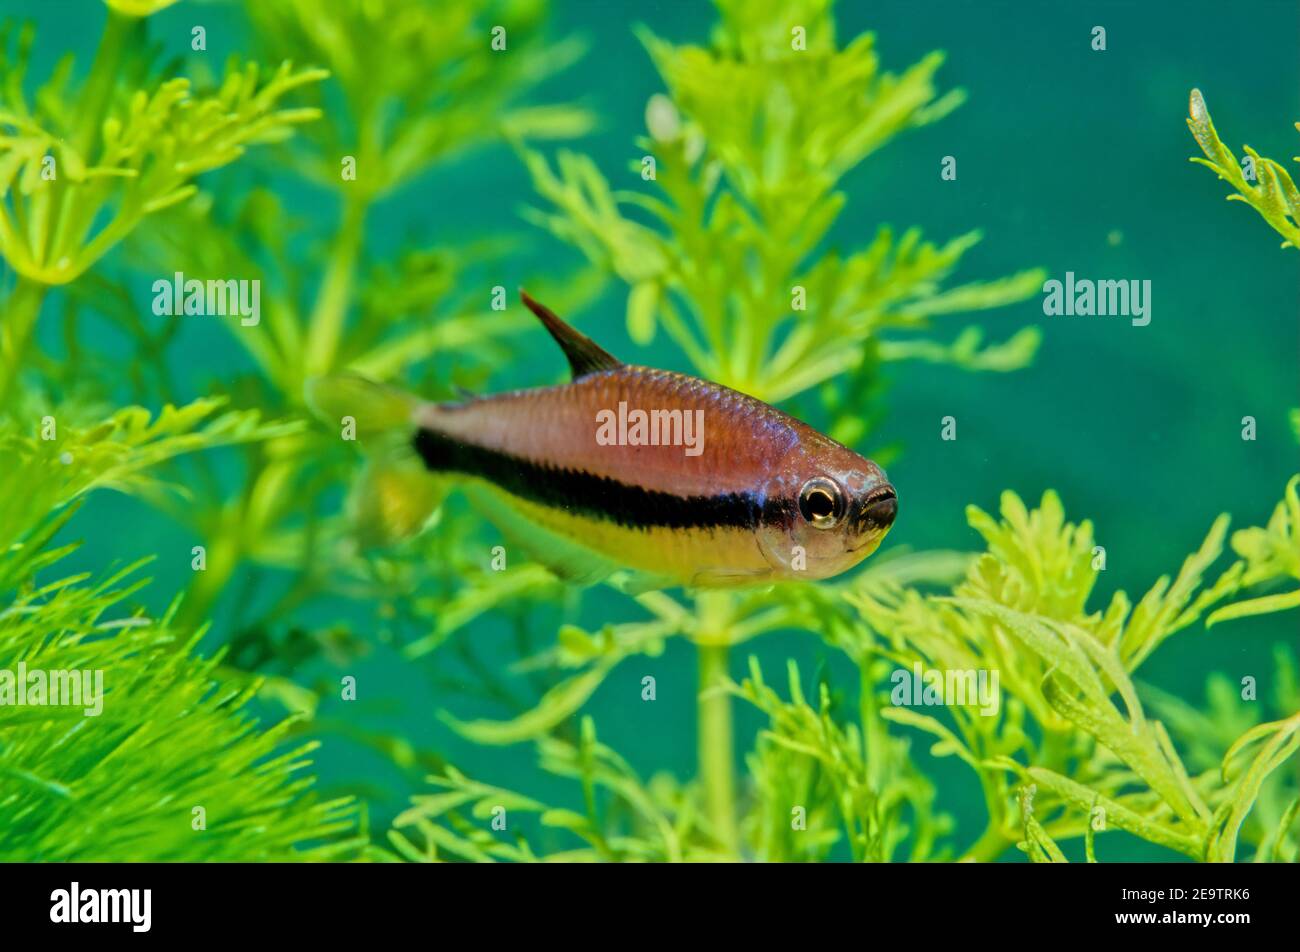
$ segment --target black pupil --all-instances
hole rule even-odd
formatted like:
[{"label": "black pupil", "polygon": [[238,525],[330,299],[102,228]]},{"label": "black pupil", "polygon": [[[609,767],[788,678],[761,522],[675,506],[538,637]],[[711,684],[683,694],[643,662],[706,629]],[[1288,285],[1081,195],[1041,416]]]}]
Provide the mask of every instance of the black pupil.
[{"label": "black pupil", "polygon": [[804,499],[804,515],[806,519],[823,518],[831,516],[834,511],[834,502],[832,498],[825,490],[817,489],[807,494]]}]

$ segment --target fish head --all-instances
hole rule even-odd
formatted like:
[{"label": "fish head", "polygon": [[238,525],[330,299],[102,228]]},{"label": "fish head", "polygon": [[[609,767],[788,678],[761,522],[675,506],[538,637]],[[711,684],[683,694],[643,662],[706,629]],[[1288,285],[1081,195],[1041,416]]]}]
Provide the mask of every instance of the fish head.
[{"label": "fish head", "polygon": [[788,454],[778,473],[765,488],[766,503],[757,533],[760,547],[778,577],[824,579],[849,570],[875,551],[889,530],[897,513],[897,493],[879,465],[824,437],[812,444],[798,446]]}]

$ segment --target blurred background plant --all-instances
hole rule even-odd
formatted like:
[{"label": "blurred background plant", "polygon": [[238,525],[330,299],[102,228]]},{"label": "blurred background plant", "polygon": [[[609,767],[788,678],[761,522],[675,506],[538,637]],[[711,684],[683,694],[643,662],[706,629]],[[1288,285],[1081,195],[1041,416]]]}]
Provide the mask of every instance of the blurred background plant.
[{"label": "blurred background plant", "polygon": [[[258,817],[270,832],[189,842],[186,810],[107,837],[106,772],[92,749],[75,759],[40,740],[66,723],[21,710],[29,735],[0,747],[0,784],[18,791],[17,835],[0,840],[7,858],[83,858],[126,858],[135,842],[153,858],[352,858],[426,860],[913,860],[1029,858],[1126,858],[1133,838],[1197,859],[1296,859],[1297,773],[1280,769],[1300,743],[1294,653],[1282,652],[1257,704],[1216,673],[1204,704],[1134,682],[1133,672],[1178,630],[1294,608],[1295,595],[1266,589],[1300,579],[1295,482],[1267,525],[1231,537],[1239,559],[1204,584],[1224,548],[1226,516],[1171,581],[1162,576],[1135,607],[1118,591],[1102,612],[1086,607],[1099,577],[1090,522],[1069,523],[1054,492],[1032,511],[1008,491],[998,518],[969,509],[985,553],[890,549],[845,581],[743,592],[649,593],[568,590],[535,564],[492,569],[496,533],[458,504],[443,506],[429,532],[392,550],[362,550],[339,510],[357,461],[335,431],[303,421],[302,384],[312,374],[347,367],[441,400],[458,392],[561,380],[562,360],[528,360],[540,332],[512,301],[518,282],[569,315],[617,296],[632,360],[678,366],[777,403],[882,462],[899,455],[879,434],[888,383],[943,366],[958,371],[1025,371],[1042,338],[1009,310],[1042,288],[1041,269],[984,281],[954,277],[982,248],[978,231],[935,240],[882,225],[847,185],[888,143],[952,115],[965,94],[939,90],[937,52],[896,74],[883,70],[872,33],[840,41],[831,3],[721,0],[707,44],[674,43],[643,27],[635,32],[657,76],[625,187],[591,154],[539,146],[596,129],[590,106],[554,92],[556,74],[579,63],[587,42],[548,33],[549,7],[537,0],[247,0],[236,23],[242,59],[217,72],[192,44],[191,5],[112,0],[97,54],[79,84],[70,54],[32,87],[33,29],[11,23],[0,38],[0,250],[16,278],[5,290],[1,359],[6,437],[31,464],[0,500],[0,531],[14,542],[0,577],[14,601],[0,636],[0,668],[58,627],[49,664],[103,663],[107,681],[139,686],[117,695],[107,741],[174,690],[194,724],[185,745],[134,758],[131,796],[167,790],[177,803],[226,802],[225,817]],[[156,565],[179,591],[150,613],[132,569],[35,581],[72,553],[56,537],[80,526],[68,503],[96,486],[127,489],[164,520],[186,566]],[[195,339],[186,318],[151,316],[145,287],[176,274],[260,281],[261,323],[214,317],[214,336]],[[695,720],[694,767],[609,744],[624,724],[596,718],[594,698],[614,692]],[[992,717],[967,704],[926,713],[892,702],[892,674],[915,666],[1000,671],[1003,705]],[[430,180],[489,203],[492,181],[476,163],[494,150],[515,156],[511,176],[534,186],[529,229],[450,200],[425,206]],[[682,645],[694,660],[691,687],[626,677]],[[978,324],[945,332],[944,320],[1006,306],[1019,328],[989,344]],[[790,638],[825,649],[812,670],[791,658],[773,681],[764,645]],[[987,821],[983,834],[966,832],[942,792],[952,778]],[[323,803],[289,774],[320,743]],[[529,254],[544,236],[576,246],[580,264]],[[277,722],[269,732],[243,732],[240,709]],[[32,440],[45,416],[56,420],[58,440]],[[168,406],[156,423],[123,403]],[[202,544],[204,569],[190,572],[192,545]],[[240,353],[220,365],[221,335]],[[414,214],[393,234],[394,207]],[[173,771],[181,750],[198,772]],[[108,551],[140,555],[127,537]],[[351,677],[359,700],[339,699]]]},{"label": "blurred background plant", "polygon": [[[1300,248],[1300,192],[1287,169],[1275,160],[1261,156],[1249,146],[1243,146],[1245,156],[1239,161],[1217,134],[1201,91],[1195,88],[1190,92],[1188,126],[1206,158],[1193,157],[1191,161],[1209,168],[1222,180],[1227,181],[1236,191],[1227,200],[1242,201],[1253,207],[1275,231],[1283,237],[1282,248]],[[1296,438],[1300,442],[1300,407],[1290,410],[1290,419]],[[1300,121],[1295,126],[1300,132]]]},{"label": "blurred background plant", "polygon": [[1227,199],[1247,202],[1285,239],[1282,247],[1300,247],[1300,193],[1286,168],[1274,160],[1261,156],[1249,146],[1244,146],[1245,157],[1240,161],[1222,141],[1215,129],[1203,96],[1198,88],[1190,92],[1188,126],[1206,158],[1194,157],[1192,161],[1209,168],[1237,191]]}]

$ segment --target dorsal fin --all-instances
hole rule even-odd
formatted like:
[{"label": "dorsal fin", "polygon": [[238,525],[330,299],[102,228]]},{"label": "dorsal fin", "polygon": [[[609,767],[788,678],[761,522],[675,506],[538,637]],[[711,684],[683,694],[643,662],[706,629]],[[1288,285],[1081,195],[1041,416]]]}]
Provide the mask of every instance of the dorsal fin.
[{"label": "dorsal fin", "polygon": [[566,323],[553,312],[535,300],[525,291],[520,289],[521,300],[539,319],[564,352],[571,366],[574,380],[595,372],[613,369],[623,366],[622,362],[607,352],[589,338]]}]

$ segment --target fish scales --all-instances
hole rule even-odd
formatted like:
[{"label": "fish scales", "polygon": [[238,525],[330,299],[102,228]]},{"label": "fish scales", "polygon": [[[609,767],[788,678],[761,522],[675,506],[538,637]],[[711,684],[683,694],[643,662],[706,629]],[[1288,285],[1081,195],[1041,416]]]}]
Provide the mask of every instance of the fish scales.
[{"label": "fish scales", "polygon": [[[807,428],[794,419],[735,391],[677,373],[636,367],[627,367],[593,374],[563,386],[509,392],[455,404],[439,404],[423,406],[418,419],[422,426],[448,437],[555,471],[597,475],[627,485],[685,496],[710,496],[753,491],[761,486]],[[602,445],[597,439],[601,410],[617,414],[620,403],[629,409],[697,415],[702,424],[699,455],[687,455],[682,445]]]}]

